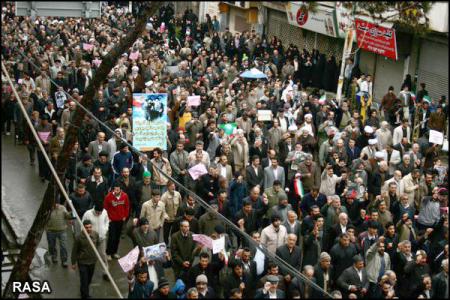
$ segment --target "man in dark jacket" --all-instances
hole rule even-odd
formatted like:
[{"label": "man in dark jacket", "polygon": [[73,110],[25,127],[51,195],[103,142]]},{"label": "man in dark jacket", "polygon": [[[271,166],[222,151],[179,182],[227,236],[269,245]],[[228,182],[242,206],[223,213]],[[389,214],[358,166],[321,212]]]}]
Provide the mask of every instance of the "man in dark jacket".
[{"label": "man in dark jacket", "polygon": [[438,274],[433,277],[432,284],[432,298],[444,299],[448,299],[449,282],[448,279],[448,259],[444,259],[441,265],[443,270]]},{"label": "man in dark jacket", "polygon": [[363,298],[367,292],[369,284],[367,273],[364,267],[364,262],[363,258],[359,255],[355,255],[353,258],[353,265],[345,269],[340,275],[337,281],[337,285],[343,294],[346,299],[350,293],[355,293],[359,298]]},{"label": "man in dark jacket", "polygon": [[[287,237],[287,243],[281,246],[276,249],[276,255],[278,256],[294,268],[294,269],[299,270],[301,267],[301,262],[302,258],[301,251],[300,247],[296,245],[297,241],[297,235],[290,233]],[[281,273],[284,277],[286,282],[290,282],[292,279],[290,274],[283,269],[282,268]]]},{"label": "man in dark jacket", "polygon": [[111,164],[109,160],[108,159],[109,153],[106,151],[101,151],[99,154],[99,158],[93,163],[95,169],[97,167],[101,169],[101,173],[103,177],[107,179],[108,185],[108,189],[112,184],[113,172]]},{"label": "man in dark jacket", "polygon": [[131,212],[133,217],[137,217],[140,213],[139,208],[139,203],[137,197],[138,192],[137,191],[137,187],[136,182],[134,178],[130,176],[130,169],[126,167],[124,167],[121,172],[121,176],[116,179],[116,184],[118,184],[121,188],[121,190],[127,194],[130,202]]},{"label": "man in dark jacket", "polygon": [[138,227],[134,228],[131,233],[131,238],[133,242],[133,246],[138,246],[141,248],[151,246],[157,244],[159,240],[154,230],[150,228],[149,222],[147,218],[141,218],[138,222]]},{"label": "man in dark jacket", "polygon": [[247,275],[243,270],[243,266],[241,261],[235,260],[230,263],[232,271],[225,279],[223,284],[224,288],[224,298],[230,298],[230,293],[233,289],[238,288],[242,291],[243,298],[248,298],[249,290],[252,288],[249,284],[249,279]]},{"label": "man in dark jacket", "polygon": [[344,270],[352,265],[352,258],[357,254],[357,250],[355,245],[350,243],[350,239],[349,234],[345,233],[340,235],[339,240],[339,244],[334,245],[331,249],[330,254],[335,271],[335,277],[332,279],[336,280],[337,278]]},{"label": "man in dark jacket", "polygon": [[[91,282],[95,269],[95,265],[97,260],[97,257],[87,238],[84,233],[76,237],[73,245],[71,257],[72,265],[72,269],[76,269],[77,265],[78,265],[80,276],[80,288],[81,298],[89,298],[89,286]],[[90,220],[84,220],[83,225],[92,240],[94,245],[99,246],[99,236],[97,232],[93,231],[92,224]]]},{"label": "man in dark jacket", "polygon": [[422,250],[418,250],[415,260],[412,260],[407,263],[404,268],[404,272],[407,279],[408,285],[407,291],[405,296],[412,297],[422,283],[422,276],[426,274],[430,274],[430,269],[427,263],[427,256],[426,252]]},{"label": "man in dark jacket", "polygon": [[92,200],[94,204],[98,203],[103,205],[104,198],[107,194],[109,189],[109,184],[107,179],[103,176],[102,175],[102,171],[100,167],[94,167],[93,175],[88,178],[86,184],[86,189],[89,193],[91,196]]},{"label": "man in dark jacket", "polygon": [[195,254],[202,248],[197,246],[193,239],[190,229],[189,223],[186,219],[180,222],[180,230],[172,235],[171,240],[171,247],[173,259],[173,267],[176,279],[182,278],[184,282],[187,282],[184,273],[187,273],[191,267],[194,259]]},{"label": "man in dark jacket", "polygon": [[[253,209],[251,201],[246,200],[243,204],[243,208],[236,214],[235,219],[235,223],[243,230],[248,234],[250,234],[254,231],[256,231],[259,229],[257,225],[258,223],[258,219],[262,217],[267,210],[268,206],[267,204],[268,202],[266,198],[266,203],[259,209]],[[240,236],[238,233],[237,235],[239,238]]]},{"label": "man in dark jacket", "polygon": [[[315,265],[314,270],[314,276],[316,280],[317,285],[318,285],[327,292],[330,293],[335,285],[333,280],[334,276],[334,269],[331,263],[331,257],[327,252],[322,252],[319,258],[319,262]],[[324,293],[320,293],[320,298],[327,298]]]},{"label": "man in dark jacket", "polygon": [[223,259],[224,259],[223,255],[219,254],[214,255],[211,261],[208,253],[201,253],[198,264],[190,268],[188,272],[188,277],[187,288],[194,287],[196,286],[196,279],[198,275],[203,274],[206,276],[210,285],[215,288],[218,286],[218,276],[220,271],[224,266]]},{"label": "man in dark jacket", "polygon": [[76,191],[69,196],[72,201],[77,214],[80,218],[82,218],[85,212],[93,207],[93,201],[89,192],[86,191],[86,188],[84,184],[80,183],[77,187]]}]

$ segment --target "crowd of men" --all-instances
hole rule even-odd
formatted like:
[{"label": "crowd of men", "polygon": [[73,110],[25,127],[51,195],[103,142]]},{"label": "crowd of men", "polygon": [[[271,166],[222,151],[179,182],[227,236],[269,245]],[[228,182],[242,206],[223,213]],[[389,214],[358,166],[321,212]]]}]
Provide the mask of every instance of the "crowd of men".
[{"label": "crowd of men", "polygon": [[[261,36],[254,31],[232,34],[227,27],[222,31],[216,15],[202,23],[191,10],[176,15],[171,6],[165,6],[148,21],[146,29],[128,52],[123,54],[97,91],[91,111],[100,122],[88,115],[84,119],[65,174],[67,188],[76,211],[71,211],[61,196],[46,228],[52,263],[58,263],[57,240],[62,267],[79,268],[81,297],[88,297],[97,259],[85,236],[76,224],[73,250],[67,249],[67,223],[76,213],[108,265],[132,249],[118,253],[122,233],[126,233],[141,253],[134,269],[127,274],[130,298],[325,298],[327,292],[334,298],[448,298],[448,166],[441,159],[441,145],[429,144],[429,129],[446,133],[448,108],[447,99],[430,99],[424,83],[415,96],[408,76],[397,94],[392,86],[384,97],[373,99],[371,75],[362,74],[353,58],[345,62],[344,102],[322,99],[323,90],[335,90],[337,82],[337,64],[334,57],[290,45],[286,48],[277,37]],[[57,160],[77,105],[65,92],[79,102],[104,57],[132,27],[140,9],[129,12],[123,8],[105,5],[100,19],[73,19],[16,17],[13,3],[2,3],[2,57],[39,136],[53,162]],[[167,152],[158,148],[144,154],[131,149],[125,141],[132,145],[132,94],[157,92],[168,94]],[[2,134],[10,135],[28,148],[31,167],[37,152],[39,176],[43,182],[50,179],[50,171],[19,109],[17,100],[2,73]],[[210,249],[194,241],[192,234],[203,234],[215,239],[225,237],[226,253],[213,254]],[[257,247],[263,247],[303,273],[307,280],[295,276],[264,255]],[[163,261],[148,259],[141,249],[163,242],[168,246]],[[245,80],[239,77],[240,72],[253,67],[265,73],[268,80]],[[193,196],[178,186],[174,180],[192,190],[212,207],[213,211],[206,210]],[[203,163],[208,173],[194,179],[188,170]],[[219,217],[218,212],[253,238],[252,243]],[[200,106],[187,106],[187,96],[200,95]],[[260,110],[271,110],[271,121],[259,120]],[[236,123],[237,129],[227,134],[221,125]],[[165,275],[167,267],[173,269],[175,283]],[[309,282],[315,282],[322,290],[316,289]]]}]

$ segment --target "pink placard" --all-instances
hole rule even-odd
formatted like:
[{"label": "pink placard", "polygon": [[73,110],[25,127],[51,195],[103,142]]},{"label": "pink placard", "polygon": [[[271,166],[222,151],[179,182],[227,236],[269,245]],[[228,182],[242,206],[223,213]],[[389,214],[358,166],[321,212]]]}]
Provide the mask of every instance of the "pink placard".
[{"label": "pink placard", "polygon": [[137,261],[139,254],[139,247],[137,246],[132,250],[125,256],[119,259],[118,262],[124,272],[128,272],[133,269],[133,268]]},{"label": "pink placard", "polygon": [[92,50],[94,47],[94,45],[85,43],[83,43],[83,50],[88,51]]},{"label": "pink placard", "polygon": [[193,179],[194,180],[195,180],[201,176],[208,173],[204,164],[203,163],[199,163],[188,170]]},{"label": "pink placard", "polygon": [[137,60],[139,56],[139,51],[135,52],[130,53],[129,58],[132,60]]},{"label": "pink placard", "polygon": [[47,142],[50,134],[50,132],[38,132],[38,134],[41,140]]},{"label": "pink placard", "polygon": [[213,249],[213,240],[208,236],[201,234],[193,234],[193,240],[210,249]]}]

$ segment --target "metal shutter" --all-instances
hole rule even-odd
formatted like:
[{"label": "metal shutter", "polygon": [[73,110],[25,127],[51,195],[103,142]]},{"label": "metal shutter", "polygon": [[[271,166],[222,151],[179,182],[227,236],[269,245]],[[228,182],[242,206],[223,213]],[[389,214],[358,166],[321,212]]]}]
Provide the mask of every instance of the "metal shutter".
[{"label": "metal shutter", "polygon": [[424,82],[431,98],[434,99],[439,99],[440,96],[445,95],[448,99],[448,44],[439,43],[427,40],[422,40],[422,44],[420,52],[420,58],[418,72],[418,84]]},{"label": "metal shutter", "polygon": [[[311,31],[307,31],[295,26],[289,24],[287,18],[286,12],[277,11],[272,9],[268,9],[268,20],[266,32],[268,37],[277,36],[282,41],[284,46],[286,47],[291,43],[297,46],[300,51],[304,48],[311,52],[313,50],[315,41],[315,33]],[[321,53],[325,53],[327,56],[331,55],[335,55],[337,61],[341,60],[344,40],[336,38],[329,37],[321,34],[317,34],[317,48]]]}]

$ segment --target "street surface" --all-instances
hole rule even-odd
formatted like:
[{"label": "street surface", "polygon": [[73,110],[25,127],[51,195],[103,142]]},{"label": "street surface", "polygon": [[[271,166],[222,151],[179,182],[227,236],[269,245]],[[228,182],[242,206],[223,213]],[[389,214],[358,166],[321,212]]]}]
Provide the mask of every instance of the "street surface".
[{"label": "street surface", "polygon": [[[47,184],[40,181],[38,174],[37,158],[35,167],[30,166],[28,152],[25,145],[14,145],[12,134],[11,136],[2,136],[2,206],[10,218],[12,225],[21,239],[25,239],[39,208]],[[46,298],[79,298],[79,272],[70,268],[64,269],[59,262],[53,265],[47,258],[47,264],[37,269],[32,272],[33,278],[43,280],[48,280],[53,292],[49,295],[42,295]],[[101,266],[97,262],[96,269],[90,289],[92,298],[118,298],[111,284],[103,279]],[[109,263],[111,273],[125,299],[128,295],[128,285],[126,276],[115,259]],[[132,247],[132,241],[126,236],[120,241],[119,255],[124,256]],[[45,232],[38,248],[49,249]],[[68,251],[70,256],[73,240],[73,236],[69,228],[68,237]],[[166,270],[166,276],[172,285],[174,281],[172,270]],[[2,274],[2,289],[8,278],[10,274]]]}]

